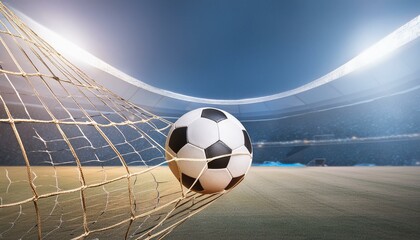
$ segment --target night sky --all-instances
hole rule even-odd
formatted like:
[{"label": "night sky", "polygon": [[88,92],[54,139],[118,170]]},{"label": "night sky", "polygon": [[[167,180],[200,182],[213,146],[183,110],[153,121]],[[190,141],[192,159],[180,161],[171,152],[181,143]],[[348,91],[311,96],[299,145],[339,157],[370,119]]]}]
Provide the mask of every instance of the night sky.
[{"label": "night sky", "polygon": [[161,0],[140,1],[82,0],[63,1],[55,0],[6,0],[5,3],[13,7],[119,69],[151,85],[183,94],[206,98],[235,99],[268,95],[291,89],[313,80],[340,66],[377,41],[420,14],[420,0],[355,0],[279,1],[212,0],[206,1],[185,0],[181,1]]}]

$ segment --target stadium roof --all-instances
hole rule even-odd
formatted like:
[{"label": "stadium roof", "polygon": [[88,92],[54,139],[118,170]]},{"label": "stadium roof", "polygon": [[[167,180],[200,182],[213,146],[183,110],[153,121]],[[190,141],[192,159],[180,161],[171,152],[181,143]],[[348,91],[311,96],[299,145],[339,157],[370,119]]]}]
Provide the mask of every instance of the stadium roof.
[{"label": "stadium roof", "polygon": [[[90,65],[90,69],[86,68],[88,73],[96,80],[120,96],[157,114],[170,117],[177,117],[189,110],[201,107],[214,107],[226,110],[241,119],[254,119],[269,118],[287,115],[298,114],[302,112],[322,110],[372,100],[392,94],[397,94],[418,87],[420,80],[420,39],[420,16],[418,16],[375,44],[371,47],[343,65],[319,78],[297,88],[271,95],[261,97],[231,100],[200,98],[181,94],[154,87],[126,74],[79,48],[69,48],[71,43],[61,44],[63,48],[53,44],[59,51],[63,51],[67,48],[73,51],[72,61],[78,62],[82,60]],[[49,42],[63,43],[63,39],[56,40],[49,30],[38,26],[35,30]],[[33,27],[35,23],[23,16],[23,20]],[[92,72],[92,66],[100,70]]]}]

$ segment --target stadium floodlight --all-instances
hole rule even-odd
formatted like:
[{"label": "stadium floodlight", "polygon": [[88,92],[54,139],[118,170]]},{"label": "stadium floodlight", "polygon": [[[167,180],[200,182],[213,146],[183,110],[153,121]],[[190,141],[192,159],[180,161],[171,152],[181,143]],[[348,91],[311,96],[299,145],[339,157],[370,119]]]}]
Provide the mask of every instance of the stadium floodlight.
[{"label": "stadium floodlight", "polygon": [[420,36],[420,16],[418,16],[381,40],[372,46],[367,49],[344,65],[345,69],[342,74],[343,75],[347,74],[377,61],[404,45],[412,41]]}]

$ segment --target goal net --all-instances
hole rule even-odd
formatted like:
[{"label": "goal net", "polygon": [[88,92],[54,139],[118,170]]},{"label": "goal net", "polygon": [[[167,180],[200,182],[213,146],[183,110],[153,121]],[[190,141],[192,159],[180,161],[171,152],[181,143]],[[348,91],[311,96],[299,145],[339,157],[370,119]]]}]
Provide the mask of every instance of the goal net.
[{"label": "goal net", "polygon": [[18,18],[13,12],[0,2],[0,239],[139,239],[164,237],[180,224],[224,194],[203,195],[192,192],[182,187],[166,166],[164,142],[172,123],[118,96],[89,77],[56,51]]}]

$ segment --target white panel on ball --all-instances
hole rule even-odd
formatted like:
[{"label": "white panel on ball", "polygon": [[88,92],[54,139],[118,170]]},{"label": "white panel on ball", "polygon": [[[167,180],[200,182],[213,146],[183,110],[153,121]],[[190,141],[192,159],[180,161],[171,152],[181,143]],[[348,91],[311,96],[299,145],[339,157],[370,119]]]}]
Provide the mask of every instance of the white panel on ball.
[{"label": "white panel on ball", "polygon": [[207,169],[204,173],[200,178],[200,182],[205,192],[209,192],[211,193],[223,191],[225,189],[232,179],[232,177],[228,170],[226,168],[224,169]]},{"label": "white panel on ball", "polygon": [[196,109],[185,114],[176,121],[174,125],[175,125],[176,128],[185,127],[189,126],[190,124],[201,117],[201,115],[202,109]]},{"label": "white panel on ball", "polygon": [[219,136],[217,123],[211,120],[203,118],[198,118],[200,119],[195,120],[192,124],[188,126],[187,132],[187,136],[188,142],[196,146],[200,147],[204,149],[208,147],[213,144],[219,140]]},{"label": "white panel on ball", "polygon": [[[204,169],[207,169],[207,163],[205,154],[204,150],[188,143],[183,147],[180,150],[177,155],[178,159],[177,163],[179,167],[181,172],[189,176],[194,178],[198,178]],[[184,160],[186,159],[192,159],[190,160]]]},{"label": "white panel on ball", "polygon": [[203,159],[204,161],[206,160],[206,156],[204,150],[201,148],[193,145],[189,143],[188,142],[185,146],[180,149],[177,155],[178,158],[182,158],[199,159]]},{"label": "white panel on ball", "polygon": [[[244,146],[242,146],[232,151],[232,155],[229,162],[227,168],[233,177],[238,177],[243,175],[246,174],[249,169],[251,165],[252,159],[247,148]],[[241,155],[236,155],[236,154],[240,154]]]},{"label": "white panel on ball", "polygon": [[218,123],[219,131],[219,136],[220,140],[226,144],[226,145],[232,149],[235,149],[239,147],[244,145],[244,136],[242,132],[242,129],[233,121],[229,119],[228,119]]},{"label": "white panel on ball", "polygon": [[188,160],[178,160],[177,163],[181,172],[191,177],[196,178],[200,177],[200,173],[204,173],[206,171],[207,167],[207,162],[204,160],[192,160],[194,161]]}]

